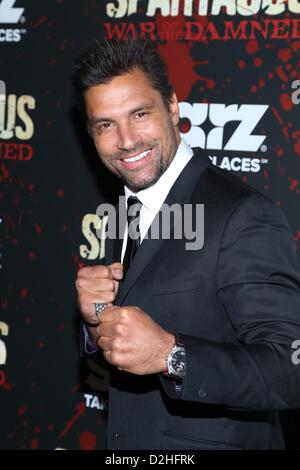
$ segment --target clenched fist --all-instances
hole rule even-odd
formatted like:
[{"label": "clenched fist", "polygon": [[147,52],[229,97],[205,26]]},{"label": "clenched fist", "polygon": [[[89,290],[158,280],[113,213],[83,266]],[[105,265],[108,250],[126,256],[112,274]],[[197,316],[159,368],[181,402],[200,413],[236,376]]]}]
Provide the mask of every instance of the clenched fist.
[{"label": "clenched fist", "polygon": [[99,317],[100,322],[96,330],[99,337],[97,343],[103,350],[103,355],[107,361],[121,370],[138,375],[142,375],[163,372],[166,368],[166,359],[174,344],[175,340],[173,335],[166,331],[159,325],[153,321],[151,317],[138,307],[122,307],[112,306],[102,311]]},{"label": "clenched fist", "polygon": [[95,303],[106,303],[110,306],[112,306],[117,294],[119,286],[119,282],[123,276],[123,267],[121,263],[114,263],[107,266],[100,265],[98,266],[84,267],[79,270],[76,281],[76,285],[78,296],[78,304],[83,318],[88,327],[92,341],[96,344],[98,336],[95,328],[99,322],[95,313]]}]

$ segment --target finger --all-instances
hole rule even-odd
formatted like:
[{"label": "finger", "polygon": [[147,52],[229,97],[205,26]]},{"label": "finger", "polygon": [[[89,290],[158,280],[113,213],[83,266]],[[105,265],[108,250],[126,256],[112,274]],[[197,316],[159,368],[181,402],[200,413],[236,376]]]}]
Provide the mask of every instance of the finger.
[{"label": "finger", "polygon": [[114,292],[115,288],[115,281],[111,279],[97,278],[90,279],[84,278],[77,278],[76,282],[75,283],[76,287],[78,290],[87,291],[92,293],[104,291],[109,291]]},{"label": "finger", "polygon": [[106,303],[108,304],[108,308],[113,306],[112,302],[107,302],[106,298],[95,295],[89,295],[83,294],[85,295],[79,295],[78,298],[78,304],[79,308],[85,319],[92,319],[94,323],[96,315],[95,304],[96,303]]},{"label": "finger", "polygon": [[121,308],[116,306],[109,306],[108,308],[104,309],[101,313],[100,318],[99,316],[100,323],[112,322],[117,320],[120,318]]},{"label": "finger", "polygon": [[100,336],[99,341],[98,339],[98,344],[100,348],[104,351],[111,351],[112,349],[112,338],[104,337]]},{"label": "finger", "polygon": [[115,280],[121,280],[123,277],[123,266],[121,263],[117,262],[108,266],[111,270],[113,276]]},{"label": "finger", "polygon": [[89,279],[96,278],[113,279],[111,268],[108,266],[100,265],[96,265],[98,266],[86,266],[82,268],[78,271],[77,276],[81,278],[85,278]]},{"label": "finger", "polygon": [[110,337],[115,337],[116,335],[116,333],[115,322],[100,322],[100,323],[97,329],[99,336]]}]

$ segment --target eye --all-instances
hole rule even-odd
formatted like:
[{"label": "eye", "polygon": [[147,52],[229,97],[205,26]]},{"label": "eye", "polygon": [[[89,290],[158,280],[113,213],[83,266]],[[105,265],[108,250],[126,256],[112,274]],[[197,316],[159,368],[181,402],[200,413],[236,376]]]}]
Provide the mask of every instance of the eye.
[{"label": "eye", "polygon": [[139,112],[136,114],[137,118],[141,118],[149,114],[150,113],[143,112]]},{"label": "eye", "polygon": [[110,129],[111,127],[111,123],[107,122],[108,123],[99,123],[95,124],[94,128],[94,132],[98,134],[99,134],[105,131]]}]

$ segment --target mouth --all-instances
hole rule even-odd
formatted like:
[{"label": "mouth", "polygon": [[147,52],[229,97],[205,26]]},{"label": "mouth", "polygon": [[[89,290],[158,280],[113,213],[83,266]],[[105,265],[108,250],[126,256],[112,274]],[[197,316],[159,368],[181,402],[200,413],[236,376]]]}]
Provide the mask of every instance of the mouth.
[{"label": "mouth", "polygon": [[148,149],[134,156],[119,160],[124,168],[129,169],[134,169],[139,167],[143,165],[149,161],[151,157],[152,151],[152,149]]}]

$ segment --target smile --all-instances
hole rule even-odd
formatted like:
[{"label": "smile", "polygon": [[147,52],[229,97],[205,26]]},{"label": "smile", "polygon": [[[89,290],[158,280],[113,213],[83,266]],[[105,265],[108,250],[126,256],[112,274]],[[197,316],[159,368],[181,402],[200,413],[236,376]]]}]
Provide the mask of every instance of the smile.
[{"label": "smile", "polygon": [[133,162],[141,160],[147,156],[151,151],[152,150],[148,150],[146,151],[145,151],[141,153],[136,156],[129,158],[124,159],[123,161],[127,162],[125,163],[132,162]]}]

